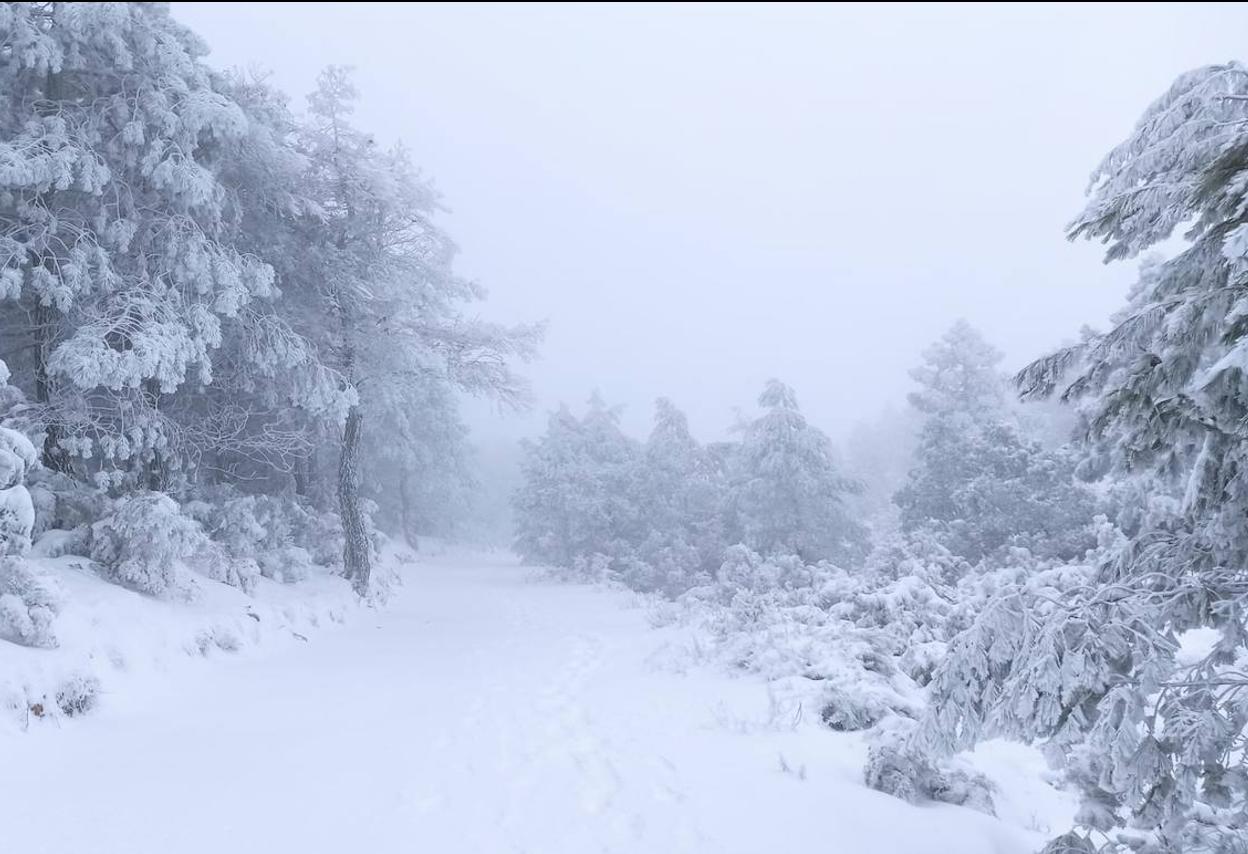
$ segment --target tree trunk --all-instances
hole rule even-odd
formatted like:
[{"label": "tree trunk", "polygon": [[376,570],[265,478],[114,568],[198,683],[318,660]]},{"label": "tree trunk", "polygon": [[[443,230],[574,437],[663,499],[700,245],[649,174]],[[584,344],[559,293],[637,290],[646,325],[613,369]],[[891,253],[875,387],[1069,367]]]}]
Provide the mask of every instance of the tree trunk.
[{"label": "tree trunk", "polygon": [[361,408],[357,405],[350,408],[344,428],[339,465],[338,490],[340,513],[344,536],[344,575],[350,580],[357,593],[364,596],[368,590],[371,570],[370,545],[361,504],[360,489],[361,484],[360,461],[362,418]]},{"label": "tree trunk", "polygon": [[299,498],[310,501],[310,456],[300,456],[295,460],[292,472],[295,494]]},{"label": "tree trunk", "polygon": [[[143,477],[147,489],[153,491],[163,491],[167,488],[166,477],[166,465],[164,456],[158,448],[153,448],[151,458],[143,464]],[[155,379],[150,378],[143,381],[143,391],[148,404],[154,412],[160,412],[161,392],[159,384]]]},{"label": "tree trunk", "polygon": [[411,498],[409,492],[410,473],[406,465],[400,464],[399,481],[399,492],[401,507],[401,524],[404,537],[407,543],[415,550],[419,551],[419,537],[415,527],[416,520],[413,518]]},{"label": "tree trunk", "polygon": [[42,451],[42,463],[48,469],[64,473],[69,472],[71,463],[69,455],[61,445],[63,429],[51,407],[53,381],[47,367],[52,348],[54,320],[53,309],[37,302],[34,310],[35,342],[34,391],[35,401],[42,406],[47,414],[47,422]]}]

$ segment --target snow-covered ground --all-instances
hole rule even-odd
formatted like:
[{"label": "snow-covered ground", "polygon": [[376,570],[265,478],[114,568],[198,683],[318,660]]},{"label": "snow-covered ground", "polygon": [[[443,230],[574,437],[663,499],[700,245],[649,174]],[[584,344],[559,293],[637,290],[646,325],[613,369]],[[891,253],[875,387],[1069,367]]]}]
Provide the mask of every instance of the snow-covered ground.
[{"label": "snow-covered ground", "polygon": [[[305,643],[321,629],[341,623],[363,609],[347,581],[317,566],[306,579],[290,585],[258,577],[251,593],[184,571],[184,594],[160,600],[103,580],[85,557],[65,555],[52,558],[34,556],[27,563],[52,590],[60,608],[53,625],[57,646],[51,649],[29,648],[0,640],[0,739],[12,728],[26,729],[39,724],[56,727],[65,723],[66,693],[83,697],[88,704],[109,706],[151,683],[173,678],[192,658],[226,656],[261,645],[275,647]],[[388,560],[396,562],[396,555],[388,549]]]},{"label": "snow-covered ground", "polygon": [[345,624],[295,643],[260,644],[132,677],[88,716],[0,728],[0,849],[17,852],[124,854],[387,852],[731,854],[820,851],[842,854],[1022,854],[1039,847],[1051,825],[1069,817],[1068,802],[1042,783],[1034,755],[1005,745],[986,752],[979,764],[1000,782],[999,819],[953,806],[914,807],[861,785],[865,748],[858,737],[778,714],[763,682],[707,666],[673,669],[671,650],[687,642],[680,628],[652,629],[646,610],[630,593],[537,580],[510,558],[460,555],[402,566],[404,584],[386,610],[357,610]]}]

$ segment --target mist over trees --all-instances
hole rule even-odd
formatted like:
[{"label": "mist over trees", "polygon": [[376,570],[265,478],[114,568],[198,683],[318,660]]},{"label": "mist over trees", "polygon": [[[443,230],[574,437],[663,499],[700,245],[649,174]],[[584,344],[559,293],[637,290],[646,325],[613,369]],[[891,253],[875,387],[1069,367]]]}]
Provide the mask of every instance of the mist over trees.
[{"label": "mist over trees", "polygon": [[[776,678],[800,673],[821,683],[824,723],[871,733],[867,784],[910,800],[944,800],[991,811],[991,786],[948,763],[950,754],[999,735],[1042,744],[1082,799],[1076,829],[1053,840],[1045,851],[1235,852],[1248,834],[1248,638],[1243,491],[1246,360],[1244,275],[1248,268],[1248,71],[1235,63],[1199,69],[1181,77],[1095,171],[1088,208],[1070,225],[1070,237],[1105,241],[1109,260],[1133,257],[1185,226],[1188,245],[1169,259],[1145,258],[1127,303],[1107,332],[1084,331],[1079,342],[1030,364],[1011,380],[1000,371],[1001,355],[963,320],[927,349],[913,372],[912,414],[854,434],[847,468],[868,480],[865,486],[840,471],[827,437],[802,418],[791,388],[772,380],[759,398],[761,413],[728,442],[699,447],[670,402],[660,401],[655,433],[668,449],[661,456],[622,435],[608,411],[596,405],[582,421],[564,409],[528,454],[518,508],[519,550],[529,558],[721,609],[713,622],[735,661]],[[909,448],[905,475],[881,443]],[[856,643],[873,650],[870,666],[845,654]],[[1019,402],[1055,396],[1064,408]],[[657,494],[674,498],[652,514]],[[652,542],[682,543],[656,553]]]},{"label": "mist over trees", "polygon": [[1233,62],[1184,73],[1095,169],[1086,207],[1067,228],[1070,238],[1101,241],[1111,262],[1159,250],[1181,229],[1181,249],[1140,259],[1138,281],[1110,325],[1007,375],[1001,354],[970,322],[958,321],[922,352],[909,396],[852,432],[842,449],[802,412],[797,389],[771,378],[748,413],[716,442],[698,439],[676,400],[658,397],[649,434],[634,437],[603,398],[550,412],[542,435],[490,452],[483,468],[458,404],[468,394],[520,409],[530,398],[518,366],[535,355],[543,329],[490,322],[483,286],[458,274],[439,195],[401,146],[382,145],[353,119],[358,95],[349,68],[329,67],[299,107],[261,75],[212,69],[205,45],[161,4],[0,3],[0,641],[44,651],[56,647],[63,600],[49,562],[74,554],[107,589],[141,599],[190,600],[197,577],[243,592],[331,575],[353,601],[384,600],[383,543],[432,536],[502,545],[562,580],[605,582],[640,592],[659,619],[699,626],[723,660],[792,692],[826,729],[863,734],[866,785],[915,803],[935,800],[993,813],[995,787],[960,754],[999,736],[1040,746],[1080,804],[1073,830],[1056,834],[1045,853],[1243,854],[1248,833],[1248,97],[1248,68]]}]

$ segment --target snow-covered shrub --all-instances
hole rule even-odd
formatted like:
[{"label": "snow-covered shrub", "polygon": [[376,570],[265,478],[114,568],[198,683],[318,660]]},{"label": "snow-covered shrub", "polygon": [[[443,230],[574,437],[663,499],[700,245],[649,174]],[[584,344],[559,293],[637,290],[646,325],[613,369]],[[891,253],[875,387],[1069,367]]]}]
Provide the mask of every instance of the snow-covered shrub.
[{"label": "snow-covered shrub", "polygon": [[266,532],[259,543],[262,550],[280,549],[292,545],[302,545],[295,540],[295,520],[303,514],[304,509],[296,500],[282,496],[266,495],[256,495],[252,510],[256,524]]},{"label": "snow-covered shrub", "polygon": [[255,579],[262,574],[273,575],[264,571],[263,566],[285,563],[285,559],[279,555],[275,560],[267,560],[267,555],[289,549],[290,525],[287,512],[281,509],[282,500],[274,497],[242,494],[233,489],[218,488],[204,491],[199,499],[183,504],[182,511],[201,525],[209,540],[187,563],[194,569],[209,578],[249,591],[254,587]]},{"label": "snow-covered shrub", "polygon": [[236,556],[219,543],[205,538],[194,552],[185,558],[186,565],[200,575],[250,593],[254,588],[256,579],[261,575],[260,568],[255,558]]},{"label": "snow-covered shrub", "polygon": [[90,553],[91,531],[86,525],[67,530],[46,530],[36,539],[31,551],[32,556],[42,558],[53,558],[65,555],[78,555],[89,558]]},{"label": "snow-covered shrub", "polygon": [[907,737],[910,727],[903,723],[876,733],[869,748],[864,780],[869,787],[916,804],[935,801],[968,807],[995,816],[993,798],[994,787],[988,779],[968,769],[938,765],[927,754],[915,748]]},{"label": "snow-covered shrub", "polygon": [[947,655],[949,645],[943,641],[928,641],[908,644],[897,660],[897,664],[900,670],[921,686],[927,686],[931,681],[937,668]]},{"label": "snow-covered shrub", "polygon": [[974,565],[963,557],[950,550],[940,537],[928,528],[921,528],[911,532],[895,534],[877,543],[867,559],[864,572],[866,576],[887,579],[897,579],[915,575],[931,584],[955,585],[974,570]]},{"label": "snow-covered shrub", "polygon": [[101,687],[98,678],[92,675],[79,673],[69,677],[56,689],[55,700],[56,708],[68,718],[84,714],[94,709],[97,703]]},{"label": "snow-covered shrub", "polygon": [[253,556],[260,551],[268,533],[257,517],[257,497],[252,495],[230,494],[223,490],[214,490],[209,500],[196,500],[182,504],[182,513],[200,523],[206,535],[232,556]]},{"label": "snow-covered shrub", "polygon": [[341,526],[337,514],[319,511],[286,497],[244,494],[236,490],[220,487],[200,491],[198,499],[183,505],[183,512],[200,522],[212,543],[203,559],[196,558],[195,565],[224,567],[204,574],[248,589],[256,573],[288,584],[304,579],[313,565],[337,566],[342,560]]},{"label": "snow-covered shrub", "polygon": [[242,647],[242,641],[234,630],[225,626],[220,625],[207,628],[197,633],[188,650],[203,656],[207,656],[215,650],[231,653],[238,652]]},{"label": "snow-covered shrub", "polygon": [[24,484],[28,473],[38,467],[38,455],[33,445],[25,435],[10,428],[0,426],[0,555],[24,555],[29,551],[35,522],[34,506],[29,492]]},{"label": "snow-covered shrub", "polygon": [[[1043,627],[1050,616],[1063,609],[1063,603],[1075,601],[1085,591],[1093,570],[1089,565],[1049,565],[1033,561],[984,574],[960,592],[964,604],[976,612],[967,627],[950,640],[945,658],[933,671],[926,710],[913,739],[922,749],[935,755],[947,755],[971,747],[978,739],[1002,735],[1016,736],[1022,733],[1013,722],[1030,710],[1036,698],[1030,695],[1026,680],[1035,678],[1039,668],[1053,668],[1060,658],[1045,660],[1039,650]],[[1051,679],[1079,679],[1075,672],[1054,668]],[[1003,697],[1017,692],[1018,704],[1003,703]],[[1074,681],[1069,681],[1064,696],[1076,696]],[[1072,633],[1066,641],[1077,644],[1078,638]],[[1077,723],[1068,715],[1063,717],[1073,727]],[[1025,661],[1031,672],[1019,672]],[[1107,547],[1112,548],[1113,540],[1106,535]]]},{"label": "snow-covered shrub", "polygon": [[52,623],[60,608],[62,597],[54,582],[38,573],[18,557],[0,557],[0,639],[28,646],[51,648],[57,645]]},{"label": "snow-covered shrub", "polygon": [[703,615],[703,627],[709,634],[715,654],[734,665],[756,672],[770,680],[782,682],[799,695],[799,700],[818,708],[822,721],[831,728],[848,731],[866,729],[893,718],[915,718],[923,704],[918,686],[896,665],[895,642],[886,630],[854,624],[854,598],[863,580],[829,564],[806,565],[796,555],[765,558],[743,546],[730,547],[715,581],[683,595],[681,602]]},{"label": "snow-covered shrub", "polygon": [[49,530],[67,530],[88,527],[108,512],[110,502],[107,496],[93,486],[59,472],[40,467],[29,476],[27,484],[36,510],[36,525],[33,532],[37,536]]},{"label": "snow-covered shrub", "polygon": [[315,565],[330,567],[341,567],[343,552],[343,532],[341,520],[337,513],[296,505],[291,507],[290,520],[291,541],[306,550]]},{"label": "snow-covered shrub", "polygon": [[624,559],[616,575],[626,586],[638,591],[659,593],[670,598],[675,598],[689,589],[710,582],[710,577],[702,569],[703,557],[697,548],[681,543],[656,546],[649,544],[645,545],[641,555]]},{"label": "snow-covered shrub", "polygon": [[306,579],[313,562],[308,550],[298,546],[285,546],[261,553],[257,558],[260,573],[265,577],[284,583],[293,583]]},{"label": "snow-covered shrub", "polygon": [[30,551],[35,521],[34,504],[25,484],[27,476],[39,467],[38,455],[33,445],[24,434],[7,427],[0,427],[0,639],[29,646],[54,647],[57,642],[51,625],[59,608],[60,596],[52,582],[36,573],[22,558]]},{"label": "snow-covered shrub", "polygon": [[32,529],[32,542],[41,535],[52,528],[56,510],[56,498],[52,492],[40,486],[31,483],[26,486],[31,499],[34,518]]},{"label": "snow-covered shrub", "polygon": [[604,581],[611,577],[612,558],[607,555],[599,553],[577,556],[570,567],[556,567],[552,570],[554,577],[576,581]]},{"label": "snow-covered shrub", "polygon": [[837,613],[860,627],[886,629],[898,654],[916,644],[945,640],[960,627],[957,613],[956,590],[936,580],[917,574],[895,577],[864,577],[850,595],[833,607]]},{"label": "snow-covered shrub", "polygon": [[834,668],[825,668],[824,687],[821,697],[820,718],[825,725],[836,731],[857,731],[869,729],[894,716],[911,720],[920,713],[922,705],[921,697],[912,683],[905,678],[890,656],[882,652],[877,640],[870,635],[849,634],[847,638],[848,656]]},{"label": "snow-covered shrub", "polygon": [[1089,837],[1082,836],[1074,830],[1051,839],[1037,854],[1096,854],[1103,851],[1100,846]]},{"label": "snow-covered shrub", "polygon": [[108,579],[150,595],[167,596],[181,589],[180,564],[206,547],[206,537],[198,524],[180,513],[178,505],[164,493],[149,492],[122,497],[115,501],[110,513],[92,526],[91,558],[100,566]]},{"label": "snow-covered shrub", "polygon": [[[729,602],[739,593],[765,594],[777,591],[809,590],[817,580],[815,570],[795,555],[779,555],[767,558],[741,544],[727,548],[713,585],[717,598],[724,602]],[[837,572],[829,565],[823,565],[827,573]]]},{"label": "snow-covered shrub", "polygon": [[23,485],[19,485],[0,491],[0,555],[25,555],[31,547],[31,533],[34,522],[34,510],[29,493]]},{"label": "snow-covered shrub", "polygon": [[7,427],[0,427],[0,489],[7,489],[25,482],[27,474],[38,466],[38,454],[30,440],[22,433]]}]

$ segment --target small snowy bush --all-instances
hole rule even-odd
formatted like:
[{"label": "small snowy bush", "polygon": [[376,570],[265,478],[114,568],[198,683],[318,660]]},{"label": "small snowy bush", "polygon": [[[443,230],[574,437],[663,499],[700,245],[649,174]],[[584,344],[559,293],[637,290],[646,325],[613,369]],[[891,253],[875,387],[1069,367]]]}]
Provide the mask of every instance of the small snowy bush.
[{"label": "small snowy bush", "polygon": [[65,474],[40,467],[28,476],[28,486],[36,512],[36,524],[34,530],[36,536],[50,530],[66,530],[78,528],[85,528],[108,512],[110,502],[106,495],[97,489]]},{"label": "small snowy bush", "polygon": [[262,553],[257,558],[260,572],[264,577],[285,583],[293,583],[306,579],[313,562],[311,556],[306,549],[298,546],[286,546]]},{"label": "small snowy bush", "polygon": [[897,662],[899,668],[918,685],[925,686],[931,682],[937,668],[947,655],[948,643],[941,641],[930,641],[910,644],[902,653]]},{"label": "small snowy bush", "polygon": [[184,504],[182,512],[200,522],[213,544],[191,563],[208,577],[250,590],[255,576],[259,575],[286,583],[304,580],[313,564],[334,565],[341,559],[341,528],[336,514],[317,512],[284,497],[261,495],[245,495],[231,489],[217,488],[201,493],[201,499]]},{"label": "small snowy bush", "polygon": [[53,628],[53,621],[60,608],[61,595],[52,580],[40,575],[19,558],[7,557],[0,560],[0,639],[28,646],[48,648],[56,647],[57,643]]},{"label": "small snowy bush", "polygon": [[66,555],[78,555],[89,558],[90,552],[91,532],[89,527],[81,526],[70,530],[47,530],[38,537],[32,548],[31,556],[41,558],[54,558]]},{"label": "small snowy bush", "polygon": [[602,581],[608,579],[611,574],[612,559],[607,555],[599,553],[577,556],[569,568],[556,567],[552,569],[552,574],[556,577],[564,580],[581,581]]},{"label": "small snowy bush", "polygon": [[206,534],[233,556],[253,556],[260,550],[267,536],[267,531],[257,518],[257,497],[249,495],[237,495],[230,497],[218,494],[215,501],[191,501],[183,505],[183,513],[201,524]]},{"label": "small snowy bush", "polygon": [[235,556],[219,543],[205,539],[195,551],[186,558],[187,565],[197,573],[207,578],[250,592],[254,589],[256,579],[260,574],[260,569],[255,558]]},{"label": "small snowy bush", "polygon": [[966,807],[995,816],[993,785],[985,777],[965,769],[939,766],[923,752],[915,748],[907,737],[910,726],[897,726],[877,734],[869,749],[864,781],[869,787],[915,804],[931,801],[943,802]]},{"label": "small snowy bush", "polygon": [[297,505],[291,508],[290,521],[291,541],[306,550],[311,557],[313,563],[320,566],[339,567],[342,561],[343,539],[343,531],[340,516],[336,513]]},{"label": "small snowy bush", "polygon": [[721,601],[728,602],[737,594],[743,592],[762,594],[774,591],[808,589],[815,583],[815,571],[795,555],[774,556],[766,558],[743,545],[736,545],[727,549],[716,577],[717,596]]},{"label": "small snowy bush", "polygon": [[700,613],[717,655],[736,665],[785,684],[819,710],[823,723],[834,730],[853,731],[868,729],[893,718],[915,719],[922,708],[921,691],[897,664],[897,640],[873,620],[854,623],[861,614],[857,599],[866,581],[829,564],[807,565],[794,555],[765,558],[743,546],[730,547],[716,580],[683,596],[680,602]]},{"label": "small snowy bush", "polygon": [[693,587],[708,583],[711,579],[702,570],[703,557],[698,548],[679,542],[665,544],[649,543],[644,545],[640,556],[628,558],[621,562],[623,568],[616,573],[619,580],[632,589],[644,592],[656,592],[673,599]]},{"label": "small snowy bush", "polygon": [[24,434],[7,427],[0,427],[0,489],[7,489],[25,482],[26,475],[38,466],[38,455],[32,443]]},{"label": "small snowy bush", "polygon": [[159,596],[169,596],[181,588],[180,563],[205,547],[206,539],[199,524],[181,514],[177,504],[165,494],[152,492],[123,497],[115,502],[111,513],[92,526],[91,559],[100,565],[108,579],[144,593]]},{"label": "small snowy bush", "polygon": [[891,656],[883,653],[877,638],[864,635],[847,637],[844,659],[824,675],[824,690],[820,715],[824,724],[837,731],[855,731],[866,730],[894,716],[910,719],[917,717],[922,706],[919,694],[896,666]]},{"label": "small snowy bush", "polygon": [[55,693],[56,708],[68,718],[84,714],[95,708],[100,691],[100,682],[95,676],[84,674],[76,674],[63,681]]}]

